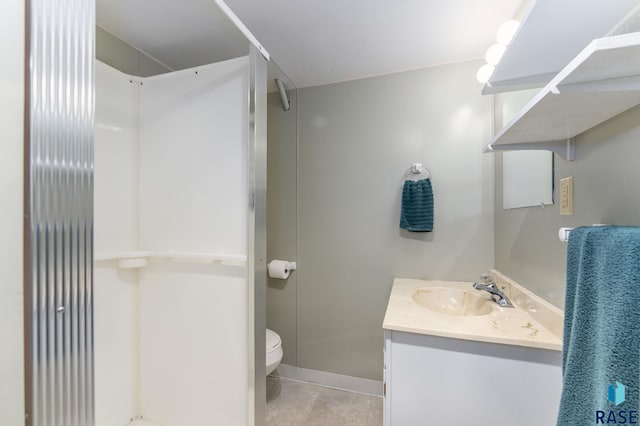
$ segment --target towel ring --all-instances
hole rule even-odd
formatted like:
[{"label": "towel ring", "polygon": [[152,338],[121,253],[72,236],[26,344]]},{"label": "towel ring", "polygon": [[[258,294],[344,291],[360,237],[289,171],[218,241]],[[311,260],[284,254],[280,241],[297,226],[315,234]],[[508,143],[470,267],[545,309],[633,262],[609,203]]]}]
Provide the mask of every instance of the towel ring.
[{"label": "towel ring", "polygon": [[416,175],[422,174],[422,173],[426,174],[428,178],[431,178],[431,172],[425,167],[424,167],[422,163],[413,163],[411,167],[406,171],[403,177],[405,178],[409,175],[411,174]]}]

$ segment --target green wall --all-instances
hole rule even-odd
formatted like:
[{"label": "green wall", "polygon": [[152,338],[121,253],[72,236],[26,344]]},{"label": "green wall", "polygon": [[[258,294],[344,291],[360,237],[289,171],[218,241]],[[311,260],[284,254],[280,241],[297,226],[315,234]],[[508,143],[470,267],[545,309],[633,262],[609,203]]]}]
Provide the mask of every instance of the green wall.
[{"label": "green wall", "polygon": [[[475,77],[479,62],[473,61],[323,86],[299,89],[296,101],[298,120],[294,119],[295,109],[286,114],[272,97],[269,106],[269,151],[268,212],[278,218],[269,217],[269,259],[284,257],[298,262],[298,269],[286,283],[270,280],[268,326],[282,335],[286,363],[305,368],[376,380],[382,379],[383,316],[394,277],[408,277],[470,281],[493,266],[493,200],[494,156],[481,154],[491,132],[491,98],[481,96]],[[415,162],[423,162],[432,171],[436,205],[434,233],[410,233],[399,229],[400,198],[404,172]]]},{"label": "green wall", "polygon": [[559,188],[559,179],[574,175],[574,216],[560,216],[558,203],[544,208],[535,207],[502,211],[502,154],[496,154],[495,225],[496,268],[558,306],[563,307],[564,302],[566,259],[566,243],[560,242],[557,235],[559,227],[572,227],[599,223],[621,225],[640,225],[640,193],[636,188],[640,178],[639,158],[640,154],[640,107],[636,107],[576,137],[576,159],[568,162],[555,154],[554,188]]}]

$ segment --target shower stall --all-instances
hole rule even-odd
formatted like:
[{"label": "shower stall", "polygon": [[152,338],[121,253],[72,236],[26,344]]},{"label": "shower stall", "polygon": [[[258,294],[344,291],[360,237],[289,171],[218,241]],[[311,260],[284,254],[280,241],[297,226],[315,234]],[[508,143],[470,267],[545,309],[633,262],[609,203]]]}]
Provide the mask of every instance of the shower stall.
[{"label": "shower stall", "polygon": [[94,59],[95,3],[91,0],[65,0],[58,2],[31,0],[27,14],[30,27],[27,120],[26,186],[25,273],[25,402],[28,426],[213,425],[261,425],[265,418],[266,166],[266,91],[268,54],[221,0],[210,3],[245,40],[244,54],[227,60],[144,78],[128,75]]}]

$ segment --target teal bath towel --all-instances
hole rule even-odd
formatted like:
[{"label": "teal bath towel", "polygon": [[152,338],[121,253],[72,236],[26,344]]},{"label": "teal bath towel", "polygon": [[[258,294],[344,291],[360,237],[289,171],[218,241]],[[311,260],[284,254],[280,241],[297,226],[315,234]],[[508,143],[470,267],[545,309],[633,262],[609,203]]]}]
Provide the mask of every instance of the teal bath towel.
[{"label": "teal bath towel", "polygon": [[[626,227],[602,226],[576,228],[570,232],[567,253],[567,281],[565,309],[563,356],[563,387],[557,426],[633,423],[640,422],[638,415],[640,347],[640,227]],[[631,412],[636,411],[634,418]]]},{"label": "teal bath towel", "polygon": [[400,223],[400,228],[415,232],[429,232],[433,230],[434,212],[433,192],[431,182],[429,178],[416,181],[409,180],[405,181],[403,186],[401,212]]}]

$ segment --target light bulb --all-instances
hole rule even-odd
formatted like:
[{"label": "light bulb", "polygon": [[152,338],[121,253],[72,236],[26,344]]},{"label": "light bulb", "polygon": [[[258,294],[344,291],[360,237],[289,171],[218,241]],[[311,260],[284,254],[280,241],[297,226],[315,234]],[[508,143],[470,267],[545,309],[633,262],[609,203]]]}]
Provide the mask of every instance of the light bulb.
[{"label": "light bulb", "polygon": [[510,43],[518,28],[520,24],[520,22],[516,20],[509,20],[505,22],[498,28],[496,36],[496,40],[500,43],[506,46]]},{"label": "light bulb", "polygon": [[476,76],[478,81],[483,84],[487,83],[489,79],[493,73],[495,68],[494,66],[489,64],[484,64],[478,71]]},{"label": "light bulb", "polygon": [[485,57],[487,63],[494,66],[498,64],[506,49],[506,46],[502,44],[493,44],[487,51]]}]

